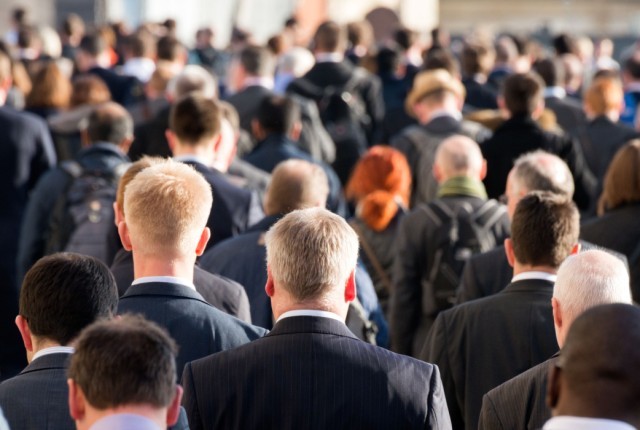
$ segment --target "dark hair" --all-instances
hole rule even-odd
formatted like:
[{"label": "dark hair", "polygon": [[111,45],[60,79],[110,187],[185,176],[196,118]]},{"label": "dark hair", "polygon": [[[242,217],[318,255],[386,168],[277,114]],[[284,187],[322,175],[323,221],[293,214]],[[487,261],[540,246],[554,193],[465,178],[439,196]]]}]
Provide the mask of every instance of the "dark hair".
[{"label": "dark hair", "polygon": [[629,74],[632,78],[636,79],[640,79],[640,55],[632,55],[624,62],[623,66],[623,70]]},{"label": "dark hair", "polygon": [[466,77],[472,77],[476,74],[488,74],[493,64],[495,53],[492,47],[487,46],[477,43],[465,43],[460,56],[460,63],[462,75]]},{"label": "dark hair", "polygon": [[94,57],[96,57],[107,49],[107,42],[101,35],[97,34],[88,34],[82,37],[81,41],[79,45],[79,49]]},{"label": "dark hair", "polygon": [[261,46],[255,46],[248,46],[241,50],[238,57],[240,63],[247,73],[247,74],[255,76],[269,76],[273,74],[275,63],[274,57],[269,49]]},{"label": "dark hair", "polygon": [[43,107],[61,109],[68,107],[71,99],[72,89],[72,85],[69,79],[67,78],[54,61],[49,61],[36,73],[34,77],[32,90],[26,98],[26,107]]},{"label": "dark hair", "polygon": [[340,52],[345,49],[347,42],[347,37],[345,29],[339,24],[334,21],[326,21],[318,26],[313,40],[315,49],[326,52]]},{"label": "dark hair", "polygon": [[579,230],[579,213],[571,198],[546,191],[532,191],[519,201],[514,212],[511,228],[511,236],[516,260],[521,264],[536,266],[548,266],[557,268],[570,253],[573,246],[578,242]]},{"label": "dark hair", "polygon": [[114,102],[107,102],[95,107],[88,118],[87,132],[90,143],[101,142],[107,142],[119,145],[124,139],[129,139],[133,137],[133,121],[130,114],[121,106]]},{"label": "dark hair", "polygon": [[377,70],[378,74],[387,73],[394,73],[397,69],[401,62],[401,54],[399,49],[394,45],[392,46],[385,46],[380,48],[376,56]]},{"label": "dark hair", "polygon": [[558,56],[565,54],[576,54],[578,50],[576,40],[571,36],[567,34],[563,33],[553,38],[553,46]]},{"label": "dark hair", "polygon": [[640,139],[635,139],[628,142],[617,151],[610,163],[604,178],[603,185],[603,189],[598,204],[598,212],[601,216],[605,211],[612,210],[627,205],[640,203]]},{"label": "dark hair", "polygon": [[393,40],[397,43],[399,47],[405,50],[409,49],[416,41],[418,36],[416,32],[405,27],[400,27],[394,31],[393,36]]},{"label": "dark hair", "polygon": [[22,25],[19,29],[17,33],[17,46],[20,48],[28,48],[32,47],[35,41],[38,37],[33,27],[28,25]]},{"label": "dark hair", "polygon": [[78,335],[82,329],[98,319],[110,318],[116,311],[118,303],[118,291],[114,277],[106,266],[94,257],[71,253],[59,253],[44,257],[37,261],[26,274],[20,291],[19,314],[26,319],[32,335],[52,340],[65,346]]},{"label": "dark hair", "polygon": [[160,38],[157,42],[156,52],[158,60],[175,61],[182,55],[185,53],[185,49],[181,42],[176,38],[172,36],[165,36]]},{"label": "dark hair", "polygon": [[264,131],[268,133],[285,134],[289,133],[296,122],[300,121],[300,110],[296,102],[288,97],[274,96],[266,98],[262,101],[256,113],[255,118]]},{"label": "dark hair", "polygon": [[505,105],[512,115],[531,115],[539,104],[543,99],[543,92],[544,84],[540,78],[535,73],[517,73],[509,76],[505,79],[503,87],[503,96],[505,101]]},{"label": "dark hair", "polygon": [[72,356],[67,375],[79,386],[90,405],[101,410],[130,404],[149,405],[158,408],[169,406],[176,393],[176,344],[164,329],[140,316],[126,315],[119,319],[95,323],[82,332],[78,339],[75,352]]},{"label": "dark hair", "polygon": [[182,143],[195,145],[200,143],[205,139],[213,137],[220,133],[221,125],[221,114],[220,109],[216,102],[198,93],[191,93],[179,100],[171,109],[169,125],[171,129]]},{"label": "dark hair", "polygon": [[129,52],[132,57],[139,58],[151,58],[155,56],[156,52],[156,42],[152,34],[151,34],[146,31],[139,31],[125,38],[124,45],[125,49]]},{"label": "dark hair", "polygon": [[29,14],[27,9],[23,7],[17,7],[12,10],[11,16],[13,21],[20,25],[24,25],[28,23]]},{"label": "dark hair", "polygon": [[547,87],[559,86],[563,84],[565,80],[565,66],[559,58],[546,58],[537,61],[533,64],[533,68],[542,79]]},{"label": "dark hair", "polygon": [[459,66],[454,56],[447,50],[443,48],[438,48],[436,49],[432,49],[424,53],[424,62],[421,68],[422,71],[441,69],[447,70],[452,76],[456,76],[459,70]]},{"label": "dark hair", "polygon": [[74,13],[69,13],[65,18],[62,24],[62,33],[67,36],[71,36],[80,34],[85,32],[85,27],[83,19],[78,15]]}]

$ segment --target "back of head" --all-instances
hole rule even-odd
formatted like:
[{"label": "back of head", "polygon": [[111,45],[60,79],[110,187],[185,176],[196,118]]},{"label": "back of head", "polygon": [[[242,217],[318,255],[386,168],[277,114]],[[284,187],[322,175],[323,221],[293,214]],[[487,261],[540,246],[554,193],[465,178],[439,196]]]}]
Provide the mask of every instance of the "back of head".
[{"label": "back of head", "polygon": [[26,320],[32,335],[66,345],[75,338],[81,330],[96,320],[110,318],[116,311],[118,303],[118,293],[115,280],[107,267],[96,258],[72,253],[60,253],[44,257],[37,261],[26,274],[20,292],[19,314]]},{"label": "back of head", "polygon": [[79,36],[83,34],[85,30],[85,25],[83,19],[78,15],[74,13],[69,13],[65,18],[62,24],[62,32],[65,36],[69,37],[74,36]]},{"label": "back of head", "polygon": [[40,107],[60,109],[66,108],[69,104],[71,96],[72,88],[70,80],[64,75],[56,63],[52,61],[42,67],[36,74],[33,81],[33,87],[26,100],[26,107]]},{"label": "back of head", "polygon": [[565,81],[565,74],[564,65],[560,58],[545,58],[537,61],[533,64],[533,68],[538,74],[540,76],[547,87],[551,87],[562,86]]},{"label": "back of head", "polygon": [[564,54],[573,53],[577,53],[578,49],[576,39],[569,34],[563,33],[553,38],[553,46],[557,55],[560,56]]},{"label": "back of head", "polygon": [[167,35],[160,38],[157,42],[156,49],[157,57],[158,61],[165,61],[174,62],[179,60],[186,54],[186,50],[180,41],[171,35]]},{"label": "back of head", "polygon": [[126,51],[131,58],[148,58],[153,59],[156,55],[156,42],[152,34],[146,31],[139,31],[125,38],[124,46]]},{"label": "back of head", "polygon": [[513,39],[507,36],[503,36],[497,39],[495,46],[496,54],[496,62],[504,64],[511,64],[517,59],[518,55],[518,49]]},{"label": "back of head", "polygon": [[623,72],[629,76],[633,80],[640,80],[640,53],[636,52],[628,58],[623,64]]},{"label": "back of head", "polygon": [[329,193],[329,188],[327,176],[319,165],[302,160],[291,159],[278,164],[273,172],[265,198],[265,214],[271,215],[285,214],[295,210],[313,207],[324,207]]},{"label": "back of head", "polygon": [[81,40],[79,45],[79,49],[88,55],[92,57],[97,57],[102,54],[107,50],[107,44],[104,38],[100,34],[96,33],[86,34]]},{"label": "back of head", "polygon": [[88,118],[87,131],[88,138],[91,143],[102,142],[106,142],[118,145],[133,138],[133,121],[130,114],[121,106],[114,102],[107,102],[95,107]]},{"label": "back of head", "polygon": [[72,91],[70,103],[70,107],[76,107],[84,105],[94,105],[107,102],[111,100],[111,95],[108,88],[102,79],[94,75],[87,74],[78,76],[72,83]]},{"label": "back of head", "polygon": [[393,35],[393,39],[396,44],[403,50],[407,50],[413,46],[416,42],[418,38],[417,32],[405,27],[400,27],[394,31]]},{"label": "back of head", "polygon": [[590,86],[585,93],[584,98],[584,102],[589,112],[595,116],[608,114],[610,112],[620,112],[624,102],[624,95],[622,85],[620,81],[617,77],[610,77],[604,76],[599,78],[594,79]]},{"label": "back of head", "polygon": [[575,205],[570,198],[544,191],[533,191],[524,196],[517,205],[512,221],[511,230],[511,237],[516,261],[522,265],[558,268],[562,262],[570,253],[578,241],[579,229],[579,213]]},{"label": "back of head", "polygon": [[182,144],[195,146],[197,145],[208,144],[220,133],[221,125],[221,114],[220,109],[217,103],[201,94],[197,93],[191,93],[181,99],[172,107],[170,115],[169,124],[171,130],[176,136]]},{"label": "back of head", "polygon": [[495,55],[493,48],[480,43],[465,43],[461,53],[460,62],[462,75],[465,77],[472,77],[478,74],[485,75],[489,73],[494,63]]},{"label": "back of head", "polygon": [[602,215],[605,211],[610,210],[629,204],[635,204],[640,203],[640,140],[636,139],[629,142],[617,151],[608,168],[604,179],[603,190],[598,203],[598,213]]},{"label": "back of head", "polygon": [[546,191],[572,198],[574,193],[574,183],[572,175],[567,165],[562,159],[555,155],[541,150],[537,150],[520,156],[514,163],[512,178],[514,178],[515,192]]},{"label": "back of head", "polygon": [[341,25],[334,21],[326,21],[319,25],[314,36],[313,43],[314,41],[314,49],[319,52],[325,52],[329,53],[338,52],[342,52],[346,49],[347,41],[347,37],[345,29]]},{"label": "back of head", "polygon": [[576,319],[570,329],[557,365],[560,370],[560,378],[556,373],[551,390],[553,394],[548,397],[555,414],[603,418],[625,421],[635,426],[640,425],[640,412],[638,408],[638,398],[640,398],[640,374],[637,370],[637,365],[640,361],[640,308],[627,304],[610,304],[595,307],[585,312]]},{"label": "back of head", "polygon": [[124,205],[125,219],[129,232],[134,254],[166,258],[189,256],[197,246],[210,214],[212,203],[212,195],[210,186],[203,177],[188,165],[171,160],[167,160],[142,170],[125,188]]},{"label": "back of head", "polygon": [[453,77],[459,75],[459,66],[457,60],[451,53],[451,52],[445,49],[433,49],[426,52],[424,56],[424,62],[422,66],[422,71],[427,71],[443,69],[450,73]]},{"label": "back of head", "polygon": [[187,65],[180,73],[172,78],[167,85],[167,93],[170,98],[177,100],[193,92],[199,92],[204,96],[212,99],[217,97],[217,84],[214,76],[202,67],[197,65]]},{"label": "back of head", "polygon": [[513,115],[532,115],[536,109],[543,100],[543,92],[544,84],[538,76],[532,73],[520,73],[511,75],[505,79],[503,89],[503,96],[506,108]]},{"label": "back of head", "polygon": [[347,25],[347,37],[350,47],[360,46],[369,47],[373,44],[374,38],[373,29],[371,25],[366,19],[362,21],[352,22]]},{"label": "back of head", "polygon": [[245,71],[247,75],[252,76],[265,77],[269,77],[273,75],[275,68],[275,60],[274,56],[268,48],[260,46],[250,45],[243,49],[239,54],[238,59],[240,64]]},{"label": "back of head", "polygon": [[358,254],[358,237],[344,219],[324,209],[318,208],[311,208],[291,212],[272,227],[266,235],[267,261],[275,285],[286,290],[296,302],[300,303],[330,299],[341,293],[344,300],[344,288],[349,277],[355,268]]},{"label": "back of head", "polygon": [[299,77],[303,75],[313,67],[315,60],[312,53],[308,49],[300,47],[293,47],[281,56],[279,61],[278,68],[279,72],[286,73],[291,73],[294,77]]},{"label": "back of head", "polygon": [[269,134],[286,134],[290,133],[296,123],[300,122],[300,109],[297,103],[289,97],[273,96],[264,99],[260,104],[258,109],[255,115],[255,119],[265,133]]},{"label": "back of head", "polygon": [[563,324],[568,324],[586,310],[599,305],[613,303],[632,303],[629,275],[623,262],[618,258],[606,252],[598,250],[589,250],[569,257],[563,262],[558,271],[553,294],[560,304],[562,312]]},{"label": "back of head", "polygon": [[75,352],[72,356],[67,375],[82,391],[87,402],[95,409],[104,410],[127,406],[150,406],[154,408],[164,408],[170,404],[176,393],[176,359],[177,346],[165,330],[139,316],[125,315],[119,319],[97,323],[84,330],[78,339]]},{"label": "back of head", "polygon": [[479,180],[482,179],[482,175],[484,163],[482,154],[479,145],[471,139],[462,135],[455,135],[444,140],[438,147],[435,155],[434,168],[439,171],[439,183],[457,176],[464,176]]},{"label": "back of head", "polygon": [[124,214],[124,196],[126,187],[133,179],[136,175],[146,168],[164,161],[163,158],[144,156],[137,161],[131,164],[125,172],[120,178],[116,195],[116,204],[119,210]]}]

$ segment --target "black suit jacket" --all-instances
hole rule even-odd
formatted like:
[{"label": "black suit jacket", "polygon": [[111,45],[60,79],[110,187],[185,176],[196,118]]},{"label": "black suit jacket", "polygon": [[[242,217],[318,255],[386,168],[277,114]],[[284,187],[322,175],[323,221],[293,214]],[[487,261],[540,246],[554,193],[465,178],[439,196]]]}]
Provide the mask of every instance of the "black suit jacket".
[{"label": "black suit jacket", "polygon": [[109,69],[95,67],[90,69],[87,73],[95,75],[102,79],[108,87],[111,94],[112,100],[126,107],[134,104],[144,99],[144,90],[143,85],[136,77],[120,75]]},{"label": "black suit jacket", "polygon": [[534,430],[541,429],[544,424],[551,416],[551,412],[546,403],[546,395],[549,369],[558,359],[558,353],[550,359],[539,364],[493,389],[483,396],[478,430],[500,430],[521,429]]},{"label": "black suit jacket", "polygon": [[487,83],[481,83],[472,78],[466,78],[461,81],[466,90],[465,105],[466,105],[475,109],[498,109],[497,100],[497,93],[491,85]]},{"label": "black suit jacket", "polygon": [[135,138],[129,150],[128,154],[132,161],[136,161],[144,155],[164,157],[171,157],[172,153],[167,140],[165,132],[169,127],[169,121],[171,106],[167,106],[162,109],[151,119],[135,127],[134,134]]},{"label": "black suit jacket", "polygon": [[587,120],[583,110],[581,104],[577,101],[568,97],[558,98],[560,97],[551,96],[544,99],[545,107],[550,110],[555,114],[558,125],[566,132],[572,132],[578,128],[586,124]]},{"label": "black suit jacket", "polygon": [[183,375],[184,394],[183,401],[192,430],[219,428],[254,429],[274,428],[283,429],[451,429],[437,367],[364,343],[353,336],[343,323],[327,318],[302,316],[286,318],[278,322],[267,336],[246,346],[205,358],[188,364]]},{"label": "black suit jacket", "polygon": [[240,127],[252,135],[252,130],[251,123],[263,100],[274,95],[273,91],[260,85],[253,85],[247,87],[236,93],[230,96],[227,100],[237,111],[240,118]]},{"label": "black suit jacket", "polygon": [[558,350],[553,321],[551,303],[553,283],[542,280],[522,280],[510,284],[498,294],[459,305],[439,314],[427,338],[421,357],[439,366],[442,372],[445,391],[453,426],[457,429],[477,429],[483,394],[500,384],[549,358]]},{"label": "black suit jacket", "polygon": [[[207,303],[226,313],[236,317],[248,323],[252,323],[249,300],[243,286],[228,278],[212,273],[197,266],[194,266],[194,273],[193,282],[197,292],[204,298]],[[119,296],[123,296],[129,288],[134,279],[134,275],[133,258],[132,253],[121,249],[118,252],[110,269],[116,280]]]},{"label": "black suit jacket", "polygon": [[119,301],[118,314],[137,313],[165,328],[179,346],[177,365],[178,377],[182,374],[183,367],[186,363],[213,353],[239,346],[263,336],[267,330],[253,326],[226,314],[207,303],[199,293],[184,285],[166,283],[147,283],[131,286]]}]

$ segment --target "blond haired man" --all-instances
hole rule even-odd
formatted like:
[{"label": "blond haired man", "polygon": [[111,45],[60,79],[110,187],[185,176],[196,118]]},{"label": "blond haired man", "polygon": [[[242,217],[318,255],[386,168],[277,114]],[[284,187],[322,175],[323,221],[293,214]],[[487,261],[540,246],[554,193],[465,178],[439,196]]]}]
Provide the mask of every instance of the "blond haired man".
[{"label": "blond haired man", "polygon": [[134,281],[120,301],[119,313],[139,313],[166,328],[181,348],[177,358],[179,375],[185,363],[225,349],[233,348],[262,336],[265,330],[252,326],[225,314],[208,304],[193,286],[194,265],[197,257],[202,254],[210,237],[210,230],[206,225],[212,203],[212,196],[210,187],[203,177],[192,168],[184,164],[169,160],[149,167],[137,174],[125,189],[124,202],[124,220],[119,223],[118,228],[124,248],[132,252],[134,264]]}]

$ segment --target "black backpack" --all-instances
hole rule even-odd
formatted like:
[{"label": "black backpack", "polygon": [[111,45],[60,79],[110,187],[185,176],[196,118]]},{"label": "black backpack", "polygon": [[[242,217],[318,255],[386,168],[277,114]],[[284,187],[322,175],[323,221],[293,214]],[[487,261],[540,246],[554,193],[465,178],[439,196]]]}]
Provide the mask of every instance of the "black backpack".
[{"label": "black backpack", "polygon": [[423,311],[426,315],[435,316],[439,312],[449,308],[455,304],[456,292],[464,266],[470,256],[491,250],[496,246],[496,239],[492,229],[504,216],[506,209],[494,200],[488,200],[481,207],[474,211],[470,204],[463,204],[455,211],[438,199],[427,205],[420,205],[437,227],[437,234],[429,243],[429,254],[432,262],[427,273],[423,277]]},{"label": "black backpack", "polygon": [[108,236],[114,224],[114,216],[113,203],[116,198],[118,181],[128,167],[128,163],[123,163],[111,171],[84,169],[77,161],[65,161],[60,166],[70,177],[66,190],[58,199],[54,206],[50,221],[49,235],[46,246],[46,255],[57,252],[74,252],[95,257],[106,263],[108,258]]}]

